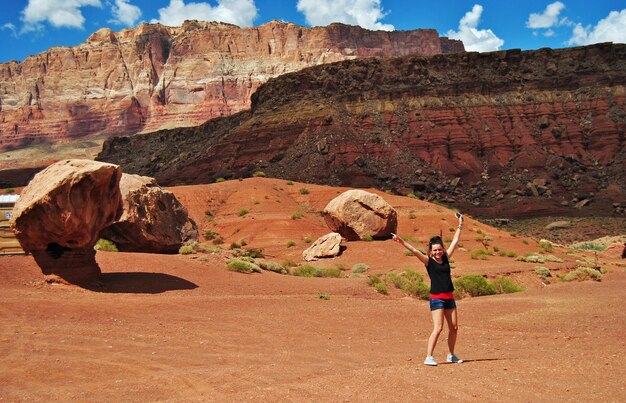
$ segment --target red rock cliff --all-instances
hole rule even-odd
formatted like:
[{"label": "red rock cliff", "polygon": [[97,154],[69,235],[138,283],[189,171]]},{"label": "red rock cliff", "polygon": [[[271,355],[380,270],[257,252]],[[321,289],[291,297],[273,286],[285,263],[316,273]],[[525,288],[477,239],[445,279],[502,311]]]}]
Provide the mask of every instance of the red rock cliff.
[{"label": "red rock cliff", "polygon": [[567,49],[527,51],[513,50],[488,53],[461,53],[428,57],[411,56],[387,59],[363,59],[313,67],[269,80],[252,97],[252,109],[227,118],[211,120],[202,126],[107,141],[99,159],[122,165],[125,171],[154,176],[161,184],[207,183],[218,177],[246,176],[259,169],[269,175],[307,182],[389,189],[453,203],[477,213],[499,212],[503,215],[558,214],[577,208],[580,213],[610,214],[624,212],[626,194],[626,95],[626,45],[603,44]]},{"label": "red rock cliff", "polygon": [[[58,47],[28,58],[23,63],[13,62],[0,64],[0,151],[26,147],[33,144],[91,139],[153,131],[158,129],[197,125],[211,118],[230,115],[250,106],[250,96],[259,86],[270,78],[312,65],[370,56],[431,55],[464,50],[462,43],[439,37],[435,30],[396,31],[392,32],[370,31],[358,27],[336,24],[325,27],[305,28],[293,24],[274,21],[258,27],[241,29],[230,24],[188,21],[181,27],[144,24],[136,28],[115,32],[104,28],[91,35],[85,43],[75,47]],[[0,160],[0,169],[13,168],[20,164],[14,160],[11,165]]]}]

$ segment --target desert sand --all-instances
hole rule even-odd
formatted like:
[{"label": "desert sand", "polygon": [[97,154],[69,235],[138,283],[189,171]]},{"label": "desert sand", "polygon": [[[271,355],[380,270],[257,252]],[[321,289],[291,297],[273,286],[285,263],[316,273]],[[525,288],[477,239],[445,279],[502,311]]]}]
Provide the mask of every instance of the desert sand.
[{"label": "desert sand", "polygon": [[[456,253],[454,274],[508,275],[527,288],[523,292],[458,300],[459,324],[458,355],[466,361],[462,364],[423,365],[427,339],[432,329],[428,302],[410,297],[390,286],[390,295],[379,294],[362,278],[304,278],[267,272],[246,275],[225,270],[228,244],[246,239],[247,247],[262,248],[268,260],[300,262],[305,237],[315,238],[328,232],[318,212],[342,189],[259,178],[208,185],[171,188],[202,229],[215,229],[225,240],[223,253],[182,255],[98,252],[97,259],[104,276],[93,290],[46,282],[31,256],[0,256],[0,401],[390,401],[417,401],[451,399],[493,401],[626,401],[624,363],[626,314],[622,304],[626,287],[626,266],[621,259],[598,255],[598,263],[607,271],[600,281],[542,283],[533,270],[536,265],[494,255],[485,260],[472,260],[468,252],[478,245],[477,230],[493,237],[492,245],[521,254],[538,250],[537,241],[496,230],[468,217],[461,241],[463,247]],[[419,247],[432,234],[452,235],[449,228],[455,225],[453,212],[444,207],[379,192],[399,213],[399,235],[410,236]],[[367,274],[381,274],[410,268],[423,271],[416,258],[404,255],[400,246],[391,240],[348,242],[342,256],[314,263],[326,267],[364,262],[371,267]],[[546,264],[556,275],[575,267],[578,261],[597,256],[556,246],[552,253],[566,261]],[[446,361],[446,329],[435,351],[439,363]],[[304,211],[303,219],[291,219],[296,211]],[[204,216],[207,209],[214,217],[211,222]]]}]

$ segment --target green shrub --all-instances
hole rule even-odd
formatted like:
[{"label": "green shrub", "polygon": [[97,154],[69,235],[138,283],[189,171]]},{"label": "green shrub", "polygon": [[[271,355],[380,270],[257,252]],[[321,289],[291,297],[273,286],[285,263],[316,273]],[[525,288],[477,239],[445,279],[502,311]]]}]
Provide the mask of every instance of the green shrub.
[{"label": "green shrub", "polygon": [[366,272],[369,268],[369,267],[367,264],[363,263],[358,263],[354,265],[353,265],[351,269],[352,273],[362,273]]},{"label": "green shrub", "polygon": [[5,190],[5,194],[11,194],[15,192],[15,189],[13,188],[8,188],[6,189]]},{"label": "green shrub", "polygon": [[415,195],[416,194],[410,193],[406,196],[413,199],[420,199]]},{"label": "green shrub", "polygon": [[233,271],[242,273],[246,273],[261,272],[261,268],[253,262],[248,261],[243,258],[236,258],[230,260],[227,264],[227,269]]},{"label": "green shrub", "polygon": [[305,215],[306,214],[302,211],[297,211],[297,212],[292,214],[291,217],[292,220],[302,219]]},{"label": "green shrub", "polygon": [[500,252],[500,248],[499,247],[494,245],[492,248],[495,253],[499,253]]},{"label": "green shrub", "polygon": [[300,194],[303,195],[307,195],[311,192],[306,188],[301,188],[299,191]]},{"label": "green shrub", "polygon": [[526,244],[527,246],[529,244],[528,240],[524,239],[523,241],[522,239],[522,243]]},{"label": "green shrub", "polygon": [[219,236],[211,241],[215,245],[220,245],[224,243],[225,242],[223,237]]},{"label": "green shrub", "polygon": [[460,295],[466,294],[472,296],[472,297],[488,295],[492,295],[496,293],[496,291],[492,284],[489,283],[485,277],[478,275],[467,275],[462,277],[458,278],[453,281],[456,292]]},{"label": "green shrub", "polygon": [[195,252],[194,248],[190,245],[184,245],[179,248],[179,254],[186,255],[195,253]]},{"label": "green shrub", "polygon": [[365,278],[366,276],[362,273],[353,273],[348,277],[351,278]]},{"label": "green shrub", "polygon": [[212,240],[218,237],[219,235],[216,231],[212,230],[207,230],[204,232],[204,236],[206,240]]},{"label": "green shrub", "polygon": [[225,179],[221,177],[219,179],[218,177],[215,181],[216,183],[220,183],[225,181]]},{"label": "green shrub", "polygon": [[109,252],[117,252],[119,251],[115,243],[109,240],[102,238],[98,240],[94,246],[94,249],[98,251]]},{"label": "green shrub", "polygon": [[289,179],[286,183],[286,184],[291,186],[292,184],[293,186],[294,182],[290,180]]},{"label": "green shrub", "polygon": [[553,246],[551,242],[545,240],[541,240],[539,243],[539,245],[543,252],[552,252],[553,250]]},{"label": "green shrub", "polygon": [[522,286],[517,285],[511,278],[502,276],[497,276],[491,283],[495,290],[497,294],[512,293],[519,292],[524,290]]},{"label": "green shrub", "polygon": [[486,260],[488,255],[489,256],[492,254],[487,250],[482,248],[478,248],[471,251],[470,254],[471,259],[480,260]]},{"label": "green shrub", "polygon": [[599,271],[592,268],[586,267],[579,267],[567,273],[560,278],[564,281],[581,281],[590,280],[601,281],[602,277],[602,273]]},{"label": "green shrub", "polygon": [[373,241],[373,237],[369,235],[366,235],[360,238],[362,239],[360,240],[365,241]]},{"label": "green shrub", "polygon": [[545,278],[552,277],[552,275],[548,267],[542,266],[536,266],[535,269],[536,274],[542,278]]},{"label": "green shrub", "polygon": [[517,257],[517,259],[515,260],[532,263],[537,263],[554,262],[559,263],[563,262],[563,259],[556,257],[552,255],[539,255],[535,253],[531,253],[526,255]]},{"label": "green shrub", "polygon": [[214,220],[214,216],[212,212],[208,210],[206,210],[204,214],[207,221],[210,222]]},{"label": "green shrub", "polygon": [[378,292],[385,295],[388,295],[388,291],[387,287],[383,281],[377,276],[370,276],[368,279],[368,285],[372,287]]},{"label": "green shrub", "polygon": [[264,249],[249,248],[251,249],[239,248],[235,248],[231,250],[231,252],[235,257],[248,257],[253,259],[262,258],[264,257],[263,250]]},{"label": "green shrub", "polygon": [[318,298],[322,300],[330,300],[330,295],[327,293],[319,292],[318,294]]},{"label": "green shrub", "polygon": [[304,236],[303,238],[303,242],[307,244],[311,243],[312,242],[312,238],[309,236]]},{"label": "green shrub", "polygon": [[551,262],[562,263],[564,260],[555,256],[551,255],[544,255],[543,257],[546,262]]},{"label": "green shrub", "polygon": [[414,256],[414,254],[410,251],[408,249],[404,249],[403,252],[404,255],[407,256]]},{"label": "green shrub", "polygon": [[216,246],[205,244],[201,244],[200,243],[199,248],[202,252],[209,253],[218,253],[222,251],[222,249],[221,247],[216,245]]},{"label": "green shrub", "polygon": [[417,217],[416,213],[414,211],[410,211],[409,214],[409,219],[416,219]]},{"label": "green shrub", "polygon": [[303,265],[296,267],[293,271],[293,275],[297,276],[306,277],[339,277],[342,271],[337,268],[321,268],[309,265]]},{"label": "green shrub", "polygon": [[262,171],[257,171],[253,173],[253,177],[266,177],[266,174]]},{"label": "green shrub", "polygon": [[424,299],[428,299],[430,294],[428,285],[424,281],[424,277],[416,271],[411,270],[407,270],[399,274],[394,273],[390,273],[386,276],[394,285],[395,287],[400,289],[412,296]]},{"label": "green shrub", "polygon": [[238,216],[242,217],[248,214],[249,212],[250,211],[246,209],[242,209],[238,212]]},{"label": "green shrub", "polygon": [[606,246],[601,245],[593,243],[594,242],[583,242],[585,243],[581,243],[570,245],[571,248],[579,250],[589,250],[598,251],[600,252],[605,250]]},{"label": "green shrub", "polygon": [[259,260],[255,260],[255,263],[263,270],[269,271],[281,274],[288,274],[288,270],[283,266],[275,262],[263,259],[257,259]]},{"label": "green shrub", "polygon": [[288,241],[286,245],[288,249],[289,248],[296,246],[296,242],[292,240],[291,240],[289,241]]}]

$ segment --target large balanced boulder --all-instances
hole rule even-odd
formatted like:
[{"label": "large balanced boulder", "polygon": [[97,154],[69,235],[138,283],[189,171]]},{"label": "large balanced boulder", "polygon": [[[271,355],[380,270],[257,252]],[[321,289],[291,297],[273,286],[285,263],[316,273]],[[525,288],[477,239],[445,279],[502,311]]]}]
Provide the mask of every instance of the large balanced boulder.
[{"label": "large balanced boulder", "polygon": [[94,246],[98,239],[100,231],[117,220],[122,213],[122,199],[119,187],[119,182],[122,175],[120,167],[116,165],[86,160],[64,160],[51,165],[36,175],[24,190],[14,208],[10,224],[23,250],[32,254],[44,274],[59,278],[69,283],[82,284],[92,281],[100,274],[100,268],[96,262]]},{"label": "large balanced boulder", "polygon": [[332,232],[319,238],[308,248],[302,253],[304,261],[312,261],[324,258],[334,257],[340,254],[341,248],[341,244],[342,238],[340,234],[335,232]]},{"label": "large balanced boulder", "polygon": [[376,239],[389,238],[391,233],[396,231],[397,225],[397,212],[383,198],[376,194],[361,190],[348,190],[330,201],[323,211],[325,221],[331,230],[340,234],[349,241],[359,240],[368,237]]},{"label": "large balanced boulder", "polygon": [[119,251],[134,252],[159,253],[178,253],[179,248],[187,241],[198,241],[198,231],[196,223],[189,218],[187,210],[172,193],[159,187],[154,178],[129,174],[123,174],[120,183],[124,209],[123,214],[117,222],[106,228],[101,233],[101,237],[109,240],[115,243]]}]

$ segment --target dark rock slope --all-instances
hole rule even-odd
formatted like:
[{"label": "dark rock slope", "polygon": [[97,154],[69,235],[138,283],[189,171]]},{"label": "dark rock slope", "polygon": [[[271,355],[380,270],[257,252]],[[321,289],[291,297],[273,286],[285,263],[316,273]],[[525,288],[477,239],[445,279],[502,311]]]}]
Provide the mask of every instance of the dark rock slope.
[{"label": "dark rock slope", "polygon": [[363,59],[318,66],[272,79],[252,95],[252,108],[227,118],[214,119],[198,127],[163,131],[127,138],[115,138],[106,142],[98,159],[123,165],[124,171],[155,177],[161,185],[209,183],[219,177],[230,178],[248,176],[259,169],[269,176],[309,182],[358,187],[376,187],[448,203],[478,214],[518,217],[528,214],[623,214],[625,205],[626,45],[601,44],[585,47],[528,51],[512,50],[487,53],[463,53],[425,57],[411,56],[387,59]]}]

